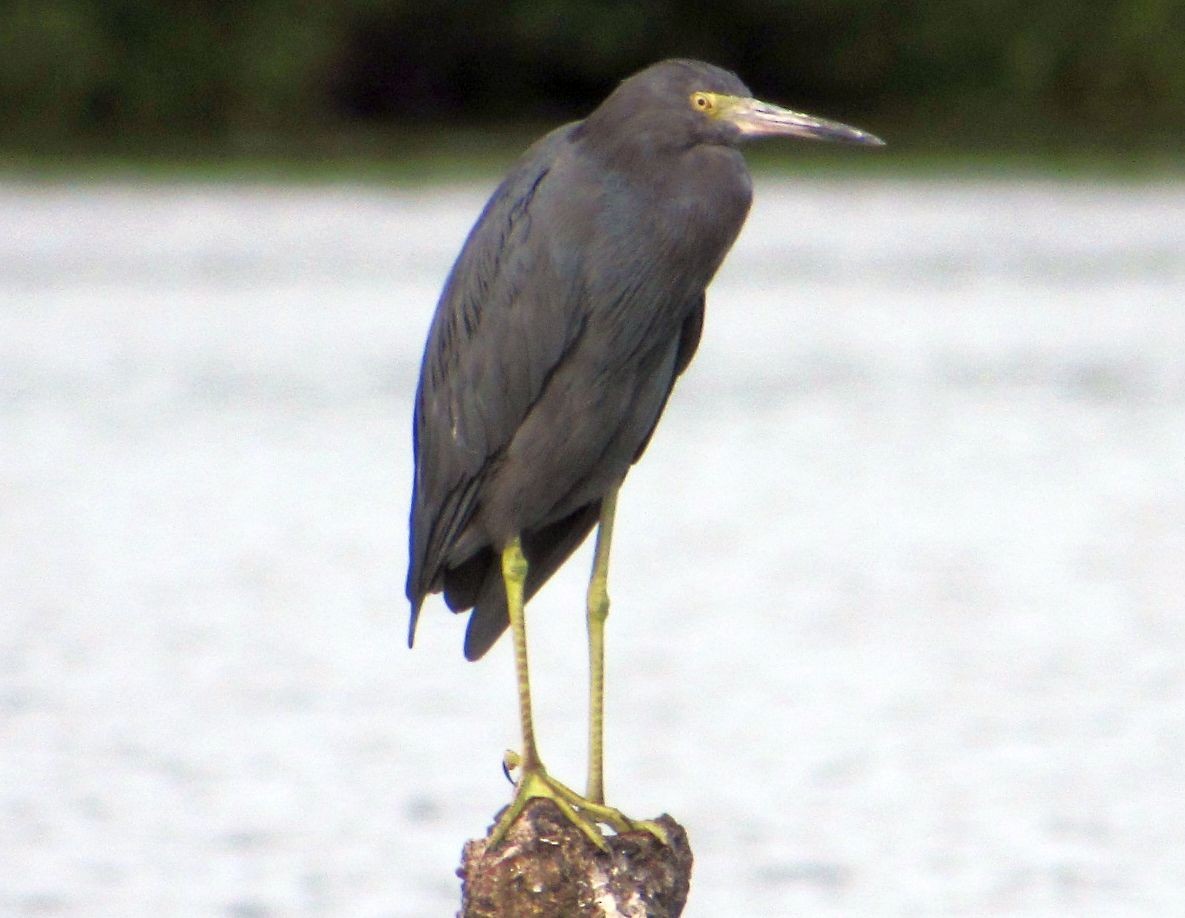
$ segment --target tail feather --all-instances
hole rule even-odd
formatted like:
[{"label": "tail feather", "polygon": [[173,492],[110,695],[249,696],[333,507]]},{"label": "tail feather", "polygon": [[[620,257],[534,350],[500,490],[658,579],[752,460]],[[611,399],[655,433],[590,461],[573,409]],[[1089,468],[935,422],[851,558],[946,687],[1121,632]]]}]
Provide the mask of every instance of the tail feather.
[{"label": "tail feather", "polygon": [[[584,540],[595,525],[600,516],[600,501],[583,507],[567,517],[540,530],[523,534],[523,549],[529,565],[524,597],[529,600],[550,578]],[[500,561],[495,552],[491,552],[473,604],[473,610],[467,628],[464,649],[467,660],[476,660],[483,656],[509,626],[509,618]]]},{"label": "tail feather", "polygon": [[408,634],[408,648],[414,647],[414,641],[417,624],[423,598],[419,597],[411,601],[411,607]]}]

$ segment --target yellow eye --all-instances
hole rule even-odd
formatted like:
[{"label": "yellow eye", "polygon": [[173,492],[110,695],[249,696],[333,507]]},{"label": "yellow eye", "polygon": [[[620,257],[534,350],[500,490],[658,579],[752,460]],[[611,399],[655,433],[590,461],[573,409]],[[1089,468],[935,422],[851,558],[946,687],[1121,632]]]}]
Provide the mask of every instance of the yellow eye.
[{"label": "yellow eye", "polygon": [[715,109],[715,100],[711,94],[703,92],[695,92],[690,96],[691,104],[696,110],[704,113],[709,114]]}]

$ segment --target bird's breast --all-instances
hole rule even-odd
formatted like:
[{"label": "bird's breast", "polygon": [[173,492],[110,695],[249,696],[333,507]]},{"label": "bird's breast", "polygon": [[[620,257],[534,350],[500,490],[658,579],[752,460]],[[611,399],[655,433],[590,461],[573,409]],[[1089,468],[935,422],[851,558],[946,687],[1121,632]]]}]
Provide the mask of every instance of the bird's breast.
[{"label": "bird's breast", "polygon": [[697,147],[688,152],[671,169],[652,175],[646,186],[635,188],[635,237],[646,240],[645,247],[634,247],[637,257],[648,262],[658,281],[673,288],[680,299],[700,294],[712,279],[735,241],[748,213],[751,200],[751,181],[738,153],[730,149]]},{"label": "bird's breast", "polygon": [[751,196],[750,178],[739,153],[730,148],[698,146],[657,164],[610,162],[590,156],[570,155],[557,162],[534,203],[533,234],[546,249],[557,292],[594,322],[602,319],[613,324],[613,342],[621,335],[653,341],[676,334],[688,312],[696,304],[734,242],[748,212]]}]

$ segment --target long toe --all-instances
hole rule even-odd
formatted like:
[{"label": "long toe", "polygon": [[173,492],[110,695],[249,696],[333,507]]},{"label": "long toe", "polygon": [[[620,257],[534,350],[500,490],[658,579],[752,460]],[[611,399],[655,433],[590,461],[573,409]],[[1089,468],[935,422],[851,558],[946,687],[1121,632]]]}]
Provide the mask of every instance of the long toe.
[{"label": "long toe", "polygon": [[662,826],[648,820],[632,820],[616,809],[583,797],[561,782],[551,777],[542,766],[523,770],[514,799],[499,818],[490,839],[490,848],[499,845],[531,799],[544,798],[554,801],[566,819],[574,825],[599,849],[609,851],[600,825],[606,825],[618,834],[634,831],[647,831],[665,846],[670,843]]}]

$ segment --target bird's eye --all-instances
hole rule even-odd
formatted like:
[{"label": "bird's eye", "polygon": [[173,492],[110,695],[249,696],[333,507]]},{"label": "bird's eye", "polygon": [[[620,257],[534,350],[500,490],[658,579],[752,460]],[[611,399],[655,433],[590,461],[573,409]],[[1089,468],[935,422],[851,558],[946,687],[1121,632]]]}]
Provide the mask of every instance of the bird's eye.
[{"label": "bird's eye", "polygon": [[714,100],[710,94],[703,92],[696,92],[691,95],[691,104],[697,110],[704,113],[711,113],[715,106]]}]

